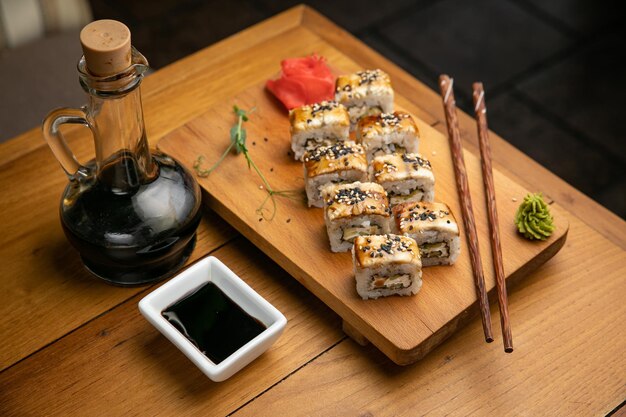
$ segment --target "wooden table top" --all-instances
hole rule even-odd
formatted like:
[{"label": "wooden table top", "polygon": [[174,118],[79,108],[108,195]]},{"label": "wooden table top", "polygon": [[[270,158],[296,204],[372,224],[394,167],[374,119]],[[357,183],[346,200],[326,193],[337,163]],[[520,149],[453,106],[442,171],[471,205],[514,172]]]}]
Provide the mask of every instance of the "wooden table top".
[{"label": "wooden table top", "polygon": [[[509,291],[510,312],[516,351],[504,355],[497,325],[497,306],[493,306],[495,343],[484,344],[480,320],[476,319],[418,363],[405,367],[395,365],[375,348],[358,346],[342,332],[339,317],[210,210],[206,209],[192,261],[211,253],[219,258],[286,315],[289,324],[279,341],[255,362],[224,383],[212,383],[139,314],[137,302],[155,287],[115,288],[90,277],[63,235],[58,216],[59,197],[67,180],[37,129],[33,129],[0,146],[0,216],[4,230],[0,238],[0,341],[0,415],[198,415],[406,415],[479,414],[504,415],[604,415],[620,405],[626,396],[626,255],[626,223],[491,133],[494,165],[528,189],[542,191],[564,208],[571,228],[564,248],[552,259]],[[282,58],[318,52],[330,60],[366,68],[379,67],[390,73],[396,88],[409,93],[418,117],[445,133],[445,123],[440,97],[434,92],[311,9],[298,6],[147,76],[143,85],[144,111],[148,136],[151,143],[203,113],[213,103],[231,98],[237,91],[264,81],[260,75],[275,67]],[[94,154],[88,133],[79,128],[68,131],[69,144],[81,161]],[[465,149],[477,152],[476,125],[470,116],[459,114]]]}]

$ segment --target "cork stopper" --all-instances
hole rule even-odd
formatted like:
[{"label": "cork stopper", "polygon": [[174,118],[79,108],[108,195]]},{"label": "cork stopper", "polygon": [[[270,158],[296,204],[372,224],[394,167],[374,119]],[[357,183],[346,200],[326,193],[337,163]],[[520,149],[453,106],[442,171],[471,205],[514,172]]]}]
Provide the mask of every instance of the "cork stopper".
[{"label": "cork stopper", "polygon": [[92,22],[85,26],[80,33],[80,39],[88,71],[94,75],[99,76],[109,76],[118,73],[127,68],[131,65],[131,36],[130,31],[127,26],[118,21],[105,19]]}]

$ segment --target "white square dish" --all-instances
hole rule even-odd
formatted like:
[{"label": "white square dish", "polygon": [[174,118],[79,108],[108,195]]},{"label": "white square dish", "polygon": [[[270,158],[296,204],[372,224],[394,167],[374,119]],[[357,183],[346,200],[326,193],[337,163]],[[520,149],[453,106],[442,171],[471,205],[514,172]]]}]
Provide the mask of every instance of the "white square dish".
[{"label": "white square dish", "polygon": [[[146,296],[139,303],[139,309],[143,316],[180,350],[206,375],[213,381],[219,382],[229,378],[263,353],[278,339],[285,327],[287,321],[283,314],[257,293],[219,260],[213,256],[204,258],[180,273],[169,281]],[[213,283],[229,298],[245,312],[263,324],[267,328],[222,361],[216,364],[201,352],[199,348],[186,337],[161,314],[164,310],[191,294],[209,282]]]}]

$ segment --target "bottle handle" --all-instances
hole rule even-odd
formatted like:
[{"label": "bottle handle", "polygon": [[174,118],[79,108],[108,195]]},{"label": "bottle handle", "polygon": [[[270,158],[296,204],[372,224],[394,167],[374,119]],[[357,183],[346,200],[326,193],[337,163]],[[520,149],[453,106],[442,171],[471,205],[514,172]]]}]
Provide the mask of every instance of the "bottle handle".
[{"label": "bottle handle", "polygon": [[63,124],[80,124],[85,126],[93,130],[86,117],[85,107],[79,109],[71,108],[62,108],[51,111],[44,119],[42,127],[45,140],[68,177],[71,180],[83,179],[91,175],[91,170],[87,167],[79,163],[72,151],[69,147],[60,129]]}]

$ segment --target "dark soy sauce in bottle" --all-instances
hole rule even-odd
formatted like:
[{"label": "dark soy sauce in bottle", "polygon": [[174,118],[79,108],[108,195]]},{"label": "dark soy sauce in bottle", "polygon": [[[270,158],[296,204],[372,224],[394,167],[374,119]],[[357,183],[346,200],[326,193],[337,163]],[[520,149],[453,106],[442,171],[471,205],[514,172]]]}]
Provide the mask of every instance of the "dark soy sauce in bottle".
[{"label": "dark soy sauce in bottle", "polygon": [[138,285],[164,278],[181,266],[189,256],[195,245],[195,233],[201,217],[200,202],[196,182],[186,170],[173,159],[155,152],[152,156],[155,174],[153,179],[147,182],[138,177],[133,156],[123,152],[114,157],[100,172],[97,178],[89,188],[76,183],[70,183],[61,204],[60,216],[64,232],[71,244],[79,250],[84,264],[92,273],[109,282],[120,285]]},{"label": "dark soy sauce in bottle", "polygon": [[[110,20],[101,20],[90,23],[82,30],[80,36],[84,54],[78,65],[80,84],[88,95],[89,103],[80,109],[65,108],[52,111],[44,120],[43,133],[51,149],[67,175],[69,182],[61,198],[60,215],[64,232],[71,244],[78,250],[85,265],[92,273],[110,283],[118,285],[141,285],[172,275],[188,257],[195,244],[195,232],[201,217],[201,199],[200,188],[191,174],[174,159],[158,152],[150,152],[145,132],[140,87],[143,76],[148,67],[147,59],[130,45],[130,31],[122,23]],[[95,159],[83,165],[73,155],[60,130],[60,125],[67,124],[83,124],[91,130],[95,147]]]}]

